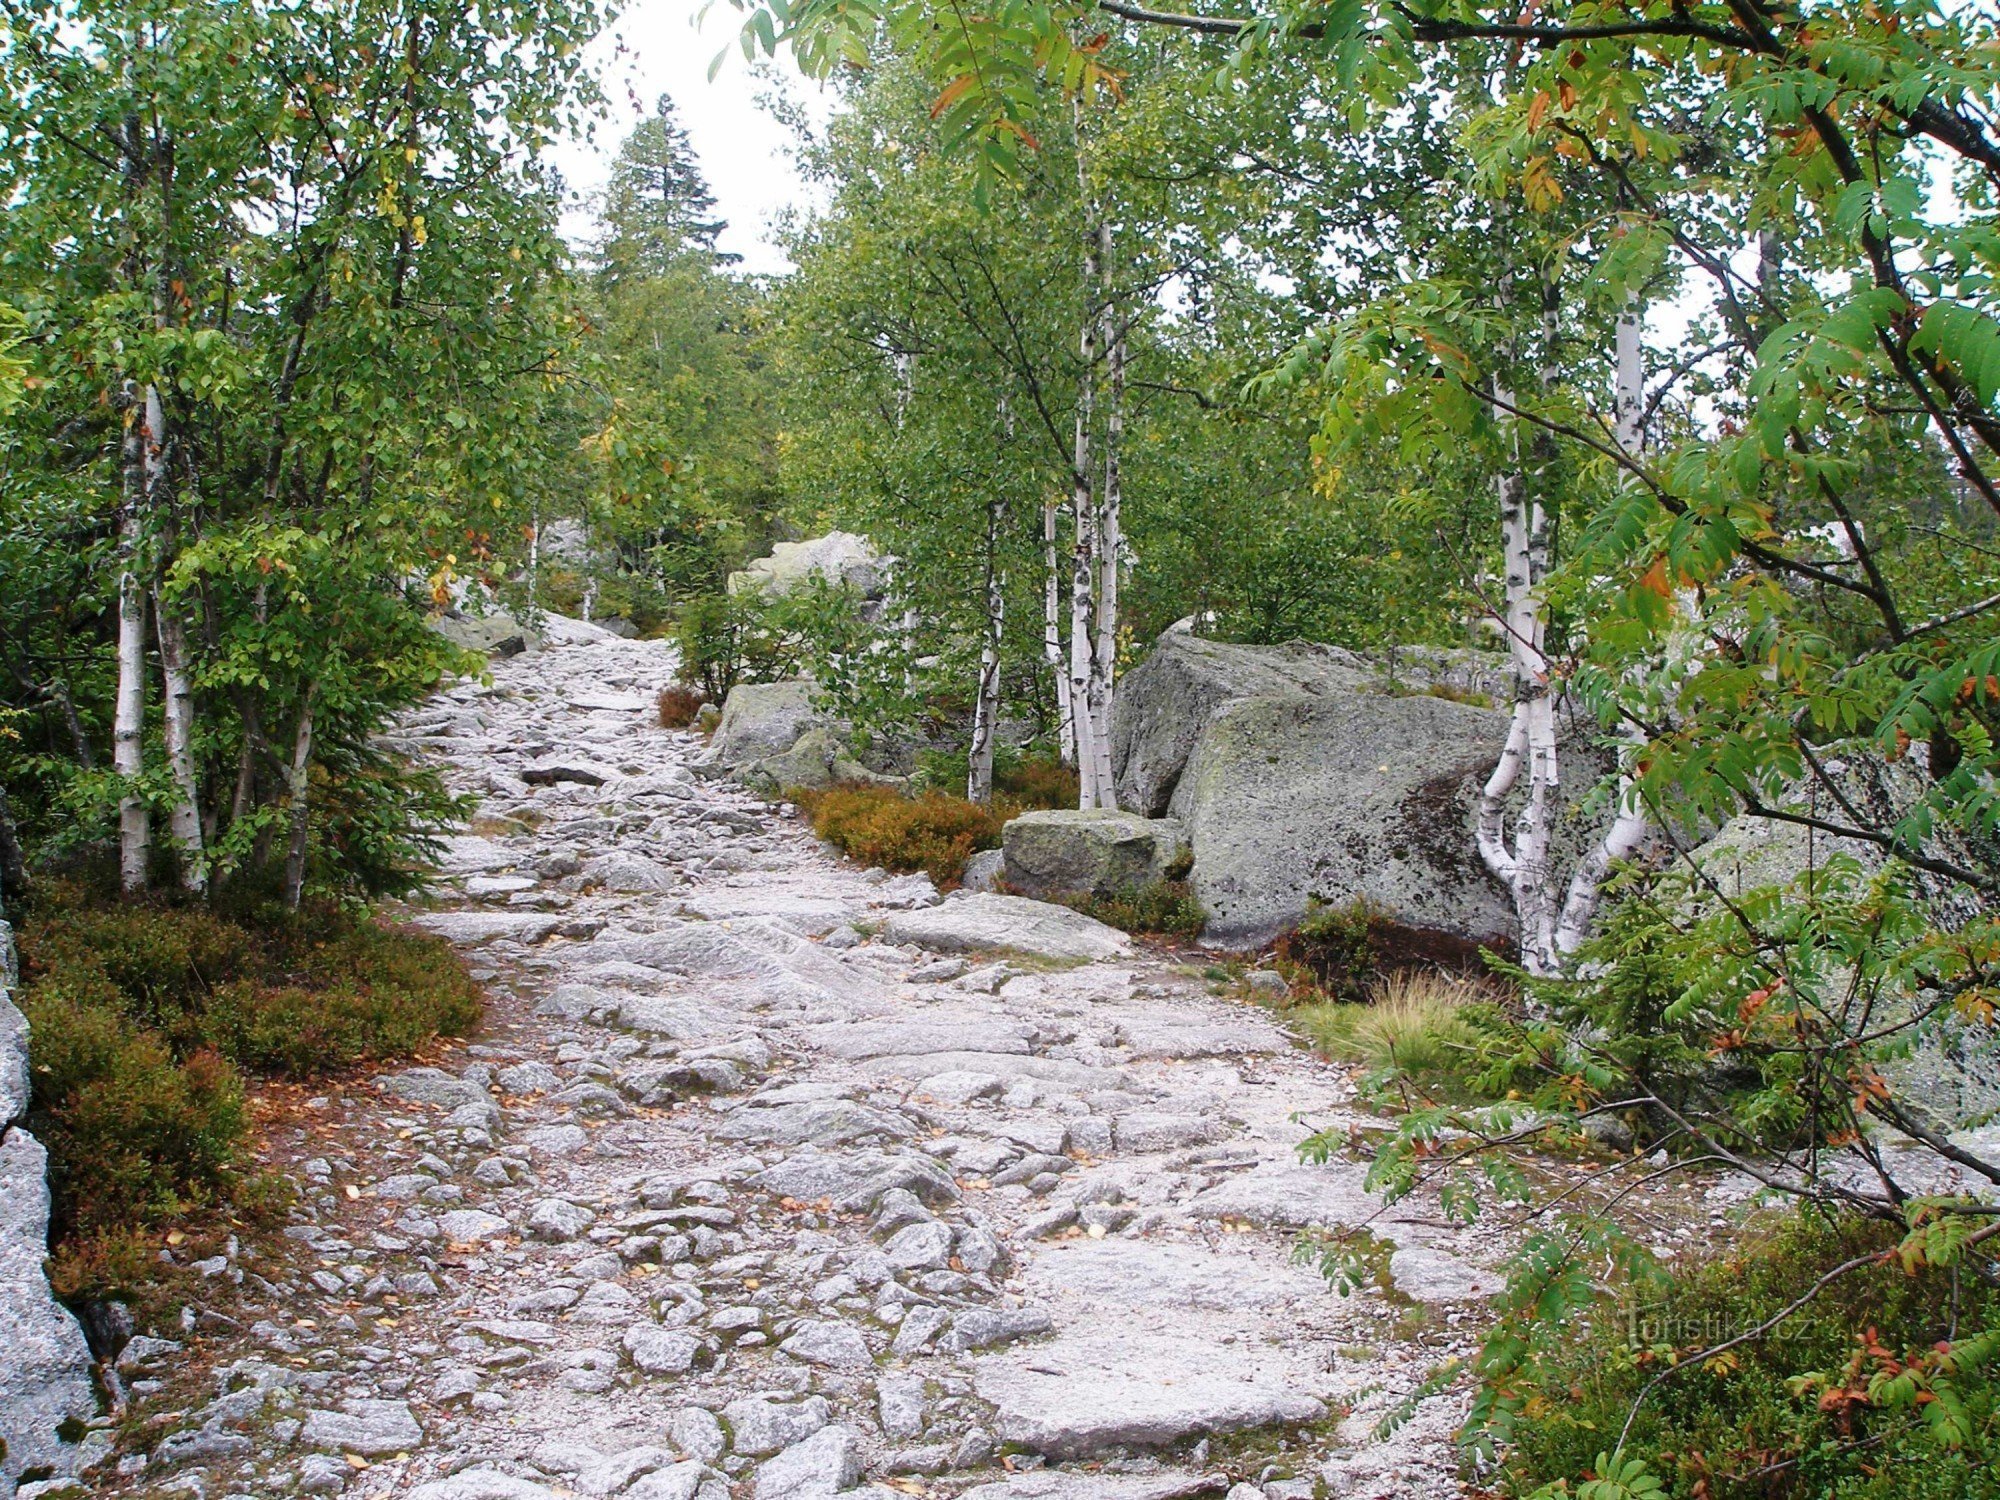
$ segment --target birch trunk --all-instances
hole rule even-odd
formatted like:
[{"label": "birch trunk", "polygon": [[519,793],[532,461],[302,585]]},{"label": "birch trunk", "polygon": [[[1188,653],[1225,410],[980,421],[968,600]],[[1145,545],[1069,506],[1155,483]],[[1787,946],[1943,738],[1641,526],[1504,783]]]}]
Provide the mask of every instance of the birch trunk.
[{"label": "birch trunk", "polygon": [[[1650,824],[1635,794],[1633,775],[1636,759],[1647,741],[1642,729],[1631,725],[1621,746],[1617,811],[1606,833],[1584,856],[1572,876],[1553,935],[1553,946],[1558,959],[1568,958],[1588,936],[1600,904],[1603,884],[1613,865],[1636,854],[1650,833]],[[1635,456],[1643,450],[1644,372],[1641,311],[1634,298],[1617,319],[1615,335],[1614,439],[1622,450]]]},{"label": "birch trunk", "polygon": [[1099,807],[1097,724],[1091,695],[1095,660],[1092,608],[1096,585],[1097,516],[1091,469],[1097,351],[1098,315],[1092,303],[1097,296],[1099,273],[1098,239],[1094,229],[1086,236],[1083,272],[1086,305],[1080,340],[1080,367],[1073,456],[1072,495],[1073,544],[1071,556],[1069,686],[1080,809]]},{"label": "birch trunk", "polygon": [[1097,585],[1097,558],[1100,530],[1092,473],[1092,455],[1098,339],[1102,317],[1103,231],[1088,176],[1081,103],[1073,106],[1078,148],[1077,169],[1080,196],[1086,214],[1081,275],[1083,312],[1079,342],[1080,361],[1072,474],[1073,547],[1071,556],[1069,682],[1080,808],[1088,811],[1101,805],[1098,704],[1094,692],[1097,655],[1093,631],[1093,606]]},{"label": "birch trunk", "polygon": [[[1544,509],[1529,499],[1526,474],[1517,466],[1498,480],[1505,593],[1503,616],[1515,682],[1511,727],[1502,755],[1483,792],[1476,824],[1477,845],[1491,873],[1509,887],[1515,905],[1523,967],[1536,974],[1553,971],[1555,914],[1550,886],[1549,847],[1559,775],[1553,706],[1550,700],[1543,611],[1538,591],[1547,561],[1547,527]],[[1507,804],[1525,769],[1528,779],[1524,802],[1508,839]],[[1514,404],[1506,387],[1496,387],[1496,405],[1503,409]]]},{"label": "birch trunk", "polygon": [[1005,502],[997,494],[987,500],[986,517],[984,588],[985,596],[985,633],[981,657],[968,769],[967,800],[984,805],[992,798],[995,742],[1000,704],[1000,677],[1001,649],[1004,638],[1004,602],[1005,580],[998,559]]},{"label": "birch trunk", "polygon": [[1058,544],[1058,498],[1052,491],[1043,499],[1042,530],[1044,561],[1044,653],[1054,685],[1057,709],[1059,754],[1063,765],[1075,765],[1075,733],[1069,681],[1064,659],[1061,619],[1061,568]]},{"label": "birch trunk", "polygon": [[150,442],[144,402],[128,386],[129,417],[122,445],[122,499],[118,528],[118,616],[113,737],[113,768],[123,783],[119,806],[120,883],[126,893],[140,892],[147,886],[151,841],[150,815],[137,785],[145,770],[143,743],[146,698],[145,597],[137,571],[146,478],[146,448]]},{"label": "birch trunk", "polygon": [[284,898],[288,909],[297,910],[301,902],[309,840],[309,775],[314,734],[313,696],[310,688],[300,711],[287,778],[289,797],[289,832],[284,881]]},{"label": "birch trunk", "polygon": [[[1116,323],[1116,311],[1107,300],[1103,341],[1106,354],[1107,399],[1104,444],[1104,483],[1098,507],[1096,637],[1090,684],[1098,806],[1116,809],[1117,800],[1109,734],[1111,701],[1115,681],[1122,530],[1122,484],[1121,455],[1124,419],[1126,337]],[[1100,268],[1109,260],[1109,230],[1100,227]]]},{"label": "birch trunk", "polygon": [[180,878],[183,889],[199,893],[208,886],[197,768],[193,746],[195,709],[184,624],[156,591],[154,597],[154,614],[165,689],[163,711],[166,757],[178,791],[170,815],[170,829],[181,863]]}]

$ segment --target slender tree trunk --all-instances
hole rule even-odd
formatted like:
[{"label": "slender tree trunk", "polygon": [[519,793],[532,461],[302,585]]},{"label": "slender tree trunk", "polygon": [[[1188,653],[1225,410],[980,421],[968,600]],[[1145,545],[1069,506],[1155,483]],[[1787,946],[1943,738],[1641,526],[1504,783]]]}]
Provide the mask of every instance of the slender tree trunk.
[{"label": "slender tree trunk", "polygon": [[[1096,779],[1099,807],[1117,808],[1110,730],[1112,698],[1115,681],[1122,539],[1122,481],[1121,456],[1124,420],[1126,342],[1114,306],[1107,300],[1105,310],[1105,336],[1107,390],[1103,487],[1098,508],[1096,637],[1091,679],[1091,715],[1095,730]],[[1100,229],[1100,260],[1108,258],[1109,230]]]},{"label": "slender tree trunk", "polygon": [[1001,650],[1004,639],[1004,606],[1005,578],[999,559],[1005,503],[997,493],[987,499],[986,514],[984,585],[985,603],[985,635],[982,649],[969,760],[967,800],[983,805],[992,801],[995,743],[1000,705]]},{"label": "slender tree trunk", "polygon": [[137,785],[144,772],[144,731],[146,698],[145,595],[137,572],[147,469],[146,449],[153,439],[147,428],[146,405],[128,385],[128,409],[122,456],[122,501],[119,518],[117,555],[118,583],[117,672],[114,699],[114,769],[123,782],[119,806],[120,884],[125,893],[141,892],[147,885],[151,838],[150,815]]},{"label": "slender tree trunk", "polygon": [[[1512,719],[1506,746],[1482,794],[1476,827],[1476,841],[1488,869],[1511,890],[1516,911],[1523,966],[1535,973],[1549,973],[1554,965],[1554,915],[1547,860],[1558,772],[1554,720],[1545,655],[1543,610],[1537,592],[1546,563],[1546,520],[1541,507],[1529,500],[1526,474],[1517,466],[1498,479],[1505,595],[1503,619],[1515,681]],[[1529,777],[1524,803],[1515,821],[1511,846],[1507,834],[1507,804],[1525,768]],[[1509,391],[1496,388],[1497,404],[1513,405]]]},{"label": "slender tree trunk", "polygon": [[309,688],[297,722],[287,780],[290,801],[288,846],[284,878],[284,900],[288,909],[297,910],[301,902],[309,840],[309,776],[314,733],[313,692]]},{"label": "slender tree trunk", "polygon": [[1638,302],[1633,298],[1618,316],[1615,329],[1614,438],[1619,447],[1629,454],[1638,454],[1643,444],[1643,416],[1644,412],[1642,322]]},{"label": "slender tree trunk", "polygon": [[[185,624],[155,586],[152,596],[155,631],[160,651],[164,689],[163,734],[167,762],[178,792],[169,814],[170,833],[175,843],[183,889],[200,892],[207,884],[198,774],[193,744],[196,713]],[[166,417],[158,388],[149,384],[144,394],[145,421],[151,435],[145,454],[145,489],[148,511],[158,519],[162,570],[177,547],[177,527],[173,518]],[[163,303],[157,313],[164,319]]]},{"label": "slender tree trunk", "polygon": [[1097,583],[1097,551],[1100,531],[1092,473],[1092,455],[1098,339],[1101,321],[1102,239],[1082,146],[1081,105],[1076,106],[1079,185],[1088,220],[1083,237],[1082,289],[1083,313],[1080,340],[1080,362],[1072,468],[1073,545],[1071,558],[1069,678],[1080,808],[1091,809],[1101,805],[1100,766],[1096,740],[1101,728],[1092,694],[1096,660],[1092,612]]},{"label": "slender tree trunk", "polygon": [[207,889],[207,876],[197,767],[193,743],[196,709],[189,669],[186,630],[176,611],[155,590],[154,617],[161,658],[165,692],[163,710],[166,757],[178,791],[170,816],[170,828],[181,864],[181,887],[197,892]]},{"label": "slender tree trunk", "polygon": [[1062,631],[1062,573],[1058,543],[1059,499],[1052,490],[1044,498],[1042,510],[1042,532],[1044,563],[1044,652],[1054,684],[1058,716],[1059,755],[1064,765],[1075,765],[1075,732],[1069,679],[1064,659]]},{"label": "slender tree trunk", "polygon": [[[1635,763],[1647,740],[1642,729],[1629,725],[1620,753],[1617,811],[1609,828],[1584,856],[1573,873],[1554,932],[1553,947],[1558,959],[1567,959],[1588,936],[1600,903],[1603,884],[1613,865],[1636,854],[1650,834],[1650,823],[1633,789]],[[1634,298],[1618,318],[1615,335],[1614,439],[1621,449],[1635,456],[1643,450],[1644,370],[1641,309]]]}]

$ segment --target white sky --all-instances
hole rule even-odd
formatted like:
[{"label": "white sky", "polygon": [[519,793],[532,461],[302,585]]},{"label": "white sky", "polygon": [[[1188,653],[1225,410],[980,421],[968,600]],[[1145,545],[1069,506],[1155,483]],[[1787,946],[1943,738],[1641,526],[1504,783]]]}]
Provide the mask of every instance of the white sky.
[{"label": "white sky", "polygon": [[[664,91],[672,96],[728,227],[719,246],[743,257],[744,271],[781,272],[789,265],[769,238],[773,214],[808,197],[793,160],[791,134],[756,103],[772,82],[753,73],[736,43],[741,15],[723,0],[718,0],[699,29],[694,23],[704,0],[630,0],[622,17],[594,48],[610,108],[593,141],[576,141],[552,153],[573,191],[587,196],[603,184],[619,143]],[[776,65],[788,90],[824,117],[821,90],[801,79],[786,57]],[[574,236],[589,230],[588,217],[572,212],[564,226]],[[730,53],[712,84],[706,76],[712,60],[726,46]]]}]

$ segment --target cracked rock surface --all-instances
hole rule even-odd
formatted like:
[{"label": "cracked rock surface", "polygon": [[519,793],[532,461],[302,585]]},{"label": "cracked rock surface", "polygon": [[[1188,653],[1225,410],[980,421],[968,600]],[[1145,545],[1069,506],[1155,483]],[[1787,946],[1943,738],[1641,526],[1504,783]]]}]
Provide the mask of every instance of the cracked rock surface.
[{"label": "cracked rock surface", "polygon": [[674,669],[671,648],[551,619],[548,648],[446,691],[400,728],[401,743],[482,800],[478,817],[447,849],[442,900],[410,919],[460,945],[493,1001],[479,1036],[413,1067],[334,1090],[271,1122],[267,1144],[301,1185],[293,1266],[218,1258],[243,1295],[232,1325],[132,1343],[120,1366],[154,1437],[97,1476],[102,1493],[215,1497],[315,1494],[442,1500],[541,1500],[560,1495],[726,1500],[866,1494],[1021,1500],[1171,1500],[1180,1496],[1443,1496],[1459,1492],[1447,1437],[1462,1413],[1451,1396],[1431,1398],[1386,1442],[1369,1430],[1436,1362],[1468,1345],[1495,1247],[1446,1228],[1420,1203],[1383,1228],[1383,1285],[1343,1300],[1291,1256],[1300,1228],[1355,1223],[1376,1212],[1353,1165],[1300,1166],[1295,1146],[1308,1128],[1364,1123],[1344,1074],[1300,1050],[1256,1007],[1212,995],[1196,968],[1063,909],[996,895],[940,897],[925,879],[863,870],[830,855],[789,812],[703,774],[701,739],[657,727],[650,705]]}]

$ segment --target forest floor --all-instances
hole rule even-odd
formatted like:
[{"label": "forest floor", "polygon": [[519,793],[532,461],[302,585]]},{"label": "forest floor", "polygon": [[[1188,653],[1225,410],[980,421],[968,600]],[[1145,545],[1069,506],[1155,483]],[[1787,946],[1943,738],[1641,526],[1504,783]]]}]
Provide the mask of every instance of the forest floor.
[{"label": "forest floor", "polygon": [[[927,880],[863,870],[828,853],[794,817],[695,771],[700,738],[657,728],[652,698],[672,676],[671,648],[552,620],[550,647],[446,692],[404,727],[409,746],[483,801],[472,831],[452,842],[441,896],[413,919],[461,944],[492,998],[479,1034],[411,1068],[264,1105],[259,1154],[302,1189],[280,1249],[233,1243],[198,1267],[215,1291],[180,1341],[136,1340],[118,1364],[131,1399],[120,1455],[99,1469],[99,1493],[141,1496],[395,1495],[425,1500],[534,1500],[563,1495],[779,1500],[845,1491],[1008,1500],[1452,1496],[1460,1491],[1450,1439],[1462,1398],[1432,1396],[1388,1439],[1374,1425],[1441,1360],[1470,1351],[1505,1238],[1451,1227],[1420,1197],[1381,1215],[1357,1160],[1302,1166],[1295,1147],[1309,1129],[1375,1128],[1347,1076],[1163,947],[1080,964],[949,955],[886,940],[884,923],[938,901]],[[1376,1217],[1381,1284],[1344,1299],[1292,1256],[1301,1231]]]}]

